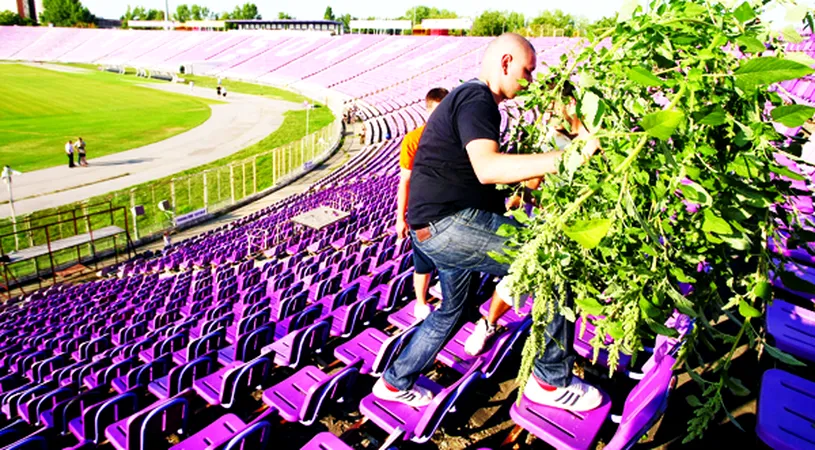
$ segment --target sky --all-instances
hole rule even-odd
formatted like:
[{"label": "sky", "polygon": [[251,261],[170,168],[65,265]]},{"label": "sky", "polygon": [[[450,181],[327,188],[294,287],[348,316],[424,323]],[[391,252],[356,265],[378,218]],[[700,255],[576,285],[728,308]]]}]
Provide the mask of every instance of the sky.
[{"label": "sky", "polygon": [[[528,19],[537,16],[540,11],[559,9],[577,16],[582,16],[592,20],[613,15],[624,0],[582,0],[578,1],[534,0],[516,0],[507,4],[493,0],[430,0],[418,3],[372,0],[304,0],[293,2],[274,2],[267,0],[254,0],[263,18],[276,18],[280,10],[300,19],[322,19],[326,6],[331,6],[336,15],[349,13],[353,16],[365,18],[372,16],[385,18],[398,17],[413,6],[423,5],[452,10],[464,17],[475,17],[485,10],[494,9],[508,10],[524,13]],[[82,0],[83,5],[98,17],[117,19],[123,15],[128,5],[159,9],[164,9],[165,0]],[[179,3],[198,4],[219,12],[233,10],[236,5],[247,0],[169,0],[171,15]]]}]

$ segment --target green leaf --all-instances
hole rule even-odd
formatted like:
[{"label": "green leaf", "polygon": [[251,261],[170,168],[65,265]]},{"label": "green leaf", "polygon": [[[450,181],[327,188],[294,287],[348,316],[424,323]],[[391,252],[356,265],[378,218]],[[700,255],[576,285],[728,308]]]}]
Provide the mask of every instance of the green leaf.
[{"label": "green leaf", "polygon": [[654,318],[655,319],[659,318],[662,314],[660,310],[646,298],[642,295],[640,295],[639,302],[640,309],[644,313],[646,317]]},{"label": "green leaf", "polygon": [[686,399],[687,403],[691,406],[695,408],[699,408],[703,407],[703,405],[699,399],[694,395],[690,395],[686,397]]},{"label": "green leaf", "polygon": [[678,337],[679,334],[677,330],[666,326],[662,323],[653,320],[649,318],[644,319],[648,325],[656,334],[669,337]]},{"label": "green leaf", "polygon": [[714,213],[709,209],[704,209],[704,221],[701,229],[706,232],[728,235],[733,233],[731,226],[723,219],[714,215]]},{"label": "green leaf", "polygon": [[603,315],[603,307],[596,299],[592,298],[576,298],[575,303],[581,310],[587,314],[592,315]]},{"label": "green leaf", "polygon": [[736,38],[736,44],[741,48],[743,48],[743,51],[749,53],[760,53],[766,51],[766,46],[759,40],[755,37],[746,35],[742,35]]},{"label": "green leaf", "polygon": [[587,249],[594,249],[608,232],[613,222],[609,219],[594,219],[592,220],[578,220],[574,222],[569,226],[563,225],[562,229],[567,236]]},{"label": "green leaf", "polygon": [[667,287],[666,291],[673,301],[677,309],[684,314],[693,317],[697,316],[696,312],[694,311],[694,307],[693,303],[676,290],[670,283]]},{"label": "green leaf", "polygon": [[726,407],[722,407],[726,415],[732,424],[742,432],[745,432],[744,428],[743,428],[737,420],[732,414]]},{"label": "green leaf", "polygon": [[734,16],[742,23],[748,22],[756,17],[753,7],[746,1],[734,10]]},{"label": "green leaf", "polygon": [[707,9],[703,6],[696,4],[692,3],[688,3],[685,7],[684,12],[687,17],[696,17],[706,13]]},{"label": "green leaf", "polygon": [[497,262],[501,264],[510,264],[513,262],[510,258],[503,254],[495,252],[490,251],[487,255]]},{"label": "green leaf", "polygon": [[522,207],[511,212],[512,217],[521,224],[524,225],[528,224],[531,220]]},{"label": "green leaf", "polygon": [[668,140],[680,124],[684,119],[684,113],[674,110],[663,110],[648,115],[643,118],[640,125],[645,129],[648,134],[662,140]]},{"label": "green leaf", "polygon": [[502,224],[499,228],[496,233],[498,236],[505,237],[510,237],[516,235],[518,232],[518,228],[512,225],[508,224]]},{"label": "green leaf", "polygon": [[717,105],[711,112],[703,117],[699,122],[700,124],[704,125],[717,126],[721,125],[725,123],[727,118],[727,114],[721,107]]},{"label": "green leaf", "polygon": [[747,318],[760,317],[761,315],[760,311],[758,310],[743,299],[739,302],[739,312],[743,317]]},{"label": "green leaf", "polygon": [[780,361],[786,364],[793,366],[805,367],[806,364],[800,361],[791,355],[787,353],[782,351],[777,348],[765,343],[764,348],[771,356]]},{"label": "green leaf", "polygon": [[785,41],[791,43],[798,43],[803,42],[803,38],[798,32],[794,26],[790,25],[783,28],[781,31],[782,36]]},{"label": "green leaf", "polygon": [[712,205],[712,199],[708,192],[700,185],[694,182],[688,183],[690,184],[680,183],[679,188],[683,195],[687,200],[701,205],[706,207]]},{"label": "green leaf", "polygon": [[726,384],[729,389],[734,395],[742,397],[748,396],[750,394],[750,390],[746,387],[744,385],[740,379],[732,377],[727,377]]},{"label": "green leaf", "polygon": [[588,90],[583,96],[580,107],[580,111],[588,125],[595,126],[599,125],[605,110],[605,106],[596,94]]},{"label": "green leaf", "polygon": [[623,339],[624,333],[622,326],[619,322],[607,322],[606,324],[608,327],[608,333],[613,339],[618,340]]},{"label": "green leaf", "polygon": [[806,280],[803,279],[791,272],[781,271],[778,274],[785,287],[792,290],[806,293],[815,294],[815,285]]},{"label": "green leaf", "polygon": [[641,85],[648,87],[655,87],[663,85],[663,80],[654,75],[648,70],[642,67],[639,66],[631,68],[627,71],[627,77],[633,81]]},{"label": "green leaf", "polygon": [[780,176],[783,176],[793,180],[798,180],[798,181],[807,179],[806,177],[800,174],[793,171],[787,167],[775,164],[771,164],[769,168],[772,172]]},{"label": "green leaf", "polygon": [[771,115],[774,121],[782,124],[787,127],[791,128],[801,126],[815,114],[815,107],[798,104],[775,107],[771,112]]},{"label": "green leaf", "polygon": [[740,66],[734,73],[736,84],[743,89],[751,89],[758,85],[770,84],[782,81],[800,78],[815,72],[814,70],[807,66],[794,61],[772,57],[760,57],[750,59]]},{"label": "green leaf", "polygon": [[563,305],[565,306],[561,306],[559,310],[564,317],[569,321],[574,323],[576,320],[576,315],[575,311],[571,308],[567,306]]},{"label": "green leaf", "polygon": [[757,283],[754,288],[752,292],[755,297],[761,299],[765,301],[769,301],[772,291],[771,285],[767,280],[762,280]]},{"label": "green leaf", "polygon": [[785,59],[799,63],[809,67],[815,66],[815,60],[807,54],[803,52],[789,52],[784,55]]}]

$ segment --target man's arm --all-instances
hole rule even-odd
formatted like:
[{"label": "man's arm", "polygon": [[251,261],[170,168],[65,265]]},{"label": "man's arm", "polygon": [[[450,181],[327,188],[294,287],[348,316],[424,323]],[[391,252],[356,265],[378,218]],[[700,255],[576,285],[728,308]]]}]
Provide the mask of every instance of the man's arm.
[{"label": "man's arm", "polygon": [[408,227],[406,221],[406,213],[409,191],[411,170],[400,168],[400,178],[398,187],[397,198],[396,230],[398,238],[402,239],[408,236]]},{"label": "man's arm", "polygon": [[476,139],[467,144],[466,149],[476,175],[482,184],[511,184],[543,176],[550,173],[556,173],[563,151],[556,151],[539,154],[518,155],[500,153],[498,143],[488,139]]},{"label": "man's arm", "polygon": [[[529,154],[521,155],[500,153],[498,143],[489,139],[477,139],[468,143],[466,147],[467,152],[477,177],[482,184],[508,184],[517,183],[557,172],[560,160],[564,151],[554,151],[538,154]],[[592,138],[582,126],[578,135],[588,140],[581,152],[585,160],[589,158],[599,149],[599,141]]]}]

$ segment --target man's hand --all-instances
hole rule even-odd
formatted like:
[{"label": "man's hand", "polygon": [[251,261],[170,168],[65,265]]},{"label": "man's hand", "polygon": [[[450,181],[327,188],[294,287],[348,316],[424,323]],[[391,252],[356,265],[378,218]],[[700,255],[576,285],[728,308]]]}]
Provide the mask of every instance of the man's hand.
[{"label": "man's hand", "polygon": [[404,218],[405,217],[397,217],[396,226],[396,232],[398,239],[404,239],[408,236],[409,228]]},{"label": "man's hand", "polygon": [[598,139],[593,136],[586,128],[581,122],[578,131],[578,138],[586,140],[586,145],[585,143],[581,151],[584,162],[588,161],[596,152],[600,147],[600,143]]}]

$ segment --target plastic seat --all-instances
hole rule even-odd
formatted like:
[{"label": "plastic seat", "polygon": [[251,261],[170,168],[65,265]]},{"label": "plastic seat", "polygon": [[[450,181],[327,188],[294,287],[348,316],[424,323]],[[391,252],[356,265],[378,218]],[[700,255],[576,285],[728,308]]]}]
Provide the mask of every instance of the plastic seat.
[{"label": "plastic seat", "polygon": [[478,360],[465,375],[449,387],[445,388],[423,376],[419,377],[417,384],[433,393],[434,397],[430,404],[419,408],[415,408],[398,402],[381,400],[370,394],[363,399],[360,404],[360,410],[365,417],[389,434],[388,438],[382,446],[386,449],[398,439],[409,440],[420,444],[428,441],[448,413],[453,410],[458,399],[467,389],[472,387],[475,381],[480,378],[480,368],[482,361]]},{"label": "plastic seat", "polygon": [[345,443],[332,433],[328,432],[323,432],[318,434],[302,447],[301,450],[352,450],[352,447]]},{"label": "plastic seat", "polygon": [[209,448],[212,443],[227,439],[235,434],[239,430],[241,430],[247,426],[243,421],[234,414],[228,413],[215,420],[215,421],[193,435],[185,439],[178,444],[171,447],[171,450],[199,450]]},{"label": "plastic seat", "polygon": [[472,356],[464,352],[464,344],[475,328],[475,323],[470,322],[464,325],[447,343],[438,354],[436,360],[462,374],[467,372],[472,365],[480,358],[485,362],[481,365],[484,378],[489,378],[496,372],[504,358],[522,343],[521,337],[526,335],[531,325],[531,320],[528,319],[514,324],[488,341],[480,354]]},{"label": "plastic seat", "polygon": [[319,351],[325,344],[329,335],[330,326],[327,321],[319,321],[305,328],[291,332],[282,339],[271,344],[263,349],[262,353],[275,352],[274,362],[278,365],[293,367],[298,367],[302,362],[307,353],[313,350]]},{"label": "plastic seat", "polygon": [[159,401],[137,413],[113,423],[105,429],[105,435],[116,450],[137,450],[161,447],[166,441],[166,436],[186,429],[189,412],[189,397],[194,392],[190,389],[174,397]]},{"label": "plastic seat", "polygon": [[245,363],[235,362],[207,376],[193,382],[193,387],[198,395],[211,405],[221,405],[229,409],[246,394],[254,390],[256,386],[263,384],[271,372],[273,355],[268,354],[264,357],[255,359]]},{"label": "plastic seat", "polygon": [[810,450],[815,449],[815,395],[815,382],[796,376],[779,369],[770,369],[765,372],[762,378],[760,393],[758,402],[756,432],[760,439],[770,447],[777,450]]},{"label": "plastic seat", "polygon": [[[594,449],[597,435],[608,417],[611,407],[611,401],[608,395],[603,391],[603,400],[600,406],[592,410],[583,412],[574,412],[546,406],[535,403],[523,396],[519,404],[514,403],[510,411],[510,416],[516,424],[547,443],[559,449]],[[638,441],[648,430],[645,426],[656,421],[663,413],[667,404],[668,395],[672,386],[674,358],[667,355],[645,375],[628,395],[623,411],[623,421],[615,438],[613,449],[630,448],[629,445]]]},{"label": "plastic seat", "polygon": [[285,380],[264,391],[263,400],[269,406],[275,408],[283,419],[292,422],[299,421],[305,425],[311,425],[318,417],[322,406],[325,400],[343,398],[351,389],[362,362],[358,360],[352,364],[343,368],[334,374],[328,375],[314,366],[308,366],[304,367]]},{"label": "plastic seat", "polygon": [[767,327],[769,334],[773,336],[776,346],[781,350],[810,361],[815,361],[815,312],[780,300],[775,298],[767,311]]},{"label": "plastic seat", "polygon": [[[514,323],[522,321],[531,314],[533,303],[533,299],[530,297],[518,311],[513,307],[500,317],[497,323],[499,325],[507,327]],[[483,317],[487,317],[489,313],[491,298],[480,306],[479,311]]]}]

